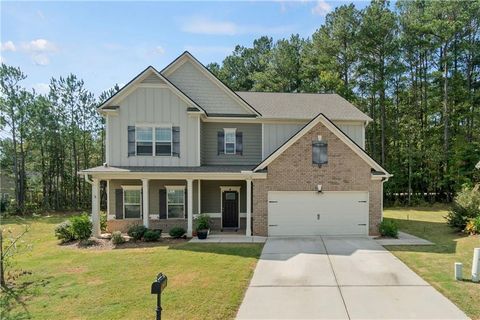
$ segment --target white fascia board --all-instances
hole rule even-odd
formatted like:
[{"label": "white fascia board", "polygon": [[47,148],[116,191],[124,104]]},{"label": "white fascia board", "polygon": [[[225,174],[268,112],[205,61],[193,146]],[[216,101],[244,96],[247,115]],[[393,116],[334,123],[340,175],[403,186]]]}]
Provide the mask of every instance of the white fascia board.
[{"label": "white fascia board", "polygon": [[179,179],[183,180],[190,179],[197,180],[195,179],[208,180],[248,180],[253,178],[256,179],[266,179],[267,175],[266,173],[256,173],[252,174],[251,172],[247,173],[242,172],[240,173],[207,172],[201,172],[197,173],[193,172],[125,172],[84,172],[78,173],[84,175],[89,175],[93,178],[104,180],[113,179],[156,179],[160,180],[163,179],[172,180]]},{"label": "white fascia board", "polygon": [[385,172],[385,175],[391,175],[367,154],[336,126],[322,114],[320,114],[313,119],[292,137],[268,157],[253,170],[255,172],[259,170],[264,169],[274,160],[304,135],[316,126],[320,122],[339,138],[343,142],[348,146],[361,158],[375,170]]}]

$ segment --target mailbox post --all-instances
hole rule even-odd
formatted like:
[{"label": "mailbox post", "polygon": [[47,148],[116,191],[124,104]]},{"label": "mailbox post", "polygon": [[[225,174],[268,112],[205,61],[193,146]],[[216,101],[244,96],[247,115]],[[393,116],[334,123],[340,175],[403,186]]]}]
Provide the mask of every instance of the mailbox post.
[{"label": "mailbox post", "polygon": [[156,320],[161,320],[161,310],[162,312],[161,303],[161,294],[166,287],[167,285],[167,276],[160,272],[157,276],[156,280],[152,283],[151,288],[151,294],[157,294],[157,301],[156,316]]}]

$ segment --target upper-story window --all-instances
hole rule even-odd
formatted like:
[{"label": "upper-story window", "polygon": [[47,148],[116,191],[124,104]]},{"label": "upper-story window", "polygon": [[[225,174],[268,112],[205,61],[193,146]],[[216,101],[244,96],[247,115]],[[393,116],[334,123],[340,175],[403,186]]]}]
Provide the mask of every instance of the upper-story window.
[{"label": "upper-story window", "polygon": [[172,154],[172,130],[171,126],[167,126],[169,127],[159,127],[155,128],[155,155],[160,156],[171,156]]},{"label": "upper-story window", "polygon": [[236,128],[224,128],[224,144],[225,142],[224,150],[225,154],[235,154],[236,152]]},{"label": "upper-story window", "polygon": [[153,128],[151,127],[136,127],[136,155],[152,155],[153,153],[153,133],[152,135]]},{"label": "upper-story window", "polygon": [[131,156],[137,155],[138,156],[179,156],[180,146],[180,131],[179,127],[173,127],[170,125],[143,125],[139,126],[128,126],[128,155]]}]

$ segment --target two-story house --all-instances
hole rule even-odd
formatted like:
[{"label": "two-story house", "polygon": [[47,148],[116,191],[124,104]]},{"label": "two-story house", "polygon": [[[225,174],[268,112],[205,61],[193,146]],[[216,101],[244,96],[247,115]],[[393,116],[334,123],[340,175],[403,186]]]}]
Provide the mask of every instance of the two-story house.
[{"label": "two-story house", "polygon": [[247,235],[318,235],[375,234],[382,217],[382,200],[383,184],[391,175],[365,152],[365,128],[372,119],[337,94],[325,94],[234,92],[219,80],[189,53],[185,52],[161,71],[149,66],[97,109],[106,120],[106,164],[79,172],[92,184],[92,215],[95,228],[94,235],[99,235],[99,184],[101,180],[107,181],[108,207],[108,229],[125,231],[131,224],[139,223],[166,231],[173,226],[183,226],[192,235],[195,215],[205,212],[211,216],[214,230],[239,230]]}]

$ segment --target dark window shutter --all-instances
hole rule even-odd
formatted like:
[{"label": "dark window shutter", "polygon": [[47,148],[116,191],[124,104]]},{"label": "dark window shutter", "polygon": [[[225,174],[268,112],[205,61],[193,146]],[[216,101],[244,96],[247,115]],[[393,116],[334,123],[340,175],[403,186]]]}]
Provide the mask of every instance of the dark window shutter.
[{"label": "dark window shutter", "polygon": [[224,132],[222,131],[218,131],[217,134],[217,149],[218,155],[223,154],[224,152]]},{"label": "dark window shutter", "polygon": [[160,207],[159,218],[162,219],[166,219],[167,217],[167,208],[166,189],[159,189],[159,209]]},{"label": "dark window shutter", "polygon": [[178,157],[180,157],[180,127],[176,126],[178,127],[172,127],[172,155]]},{"label": "dark window shutter", "polygon": [[118,219],[123,219],[123,190],[121,189],[115,189],[115,218]]},{"label": "dark window shutter", "polygon": [[243,136],[242,132],[236,132],[236,154],[239,155],[243,155]]},{"label": "dark window shutter", "polygon": [[135,145],[135,126],[128,126],[128,156],[135,156],[136,152],[135,151],[136,146]]},{"label": "dark window shutter", "polygon": [[188,216],[188,194],[187,189],[185,189],[184,194],[184,215],[186,219]]}]

